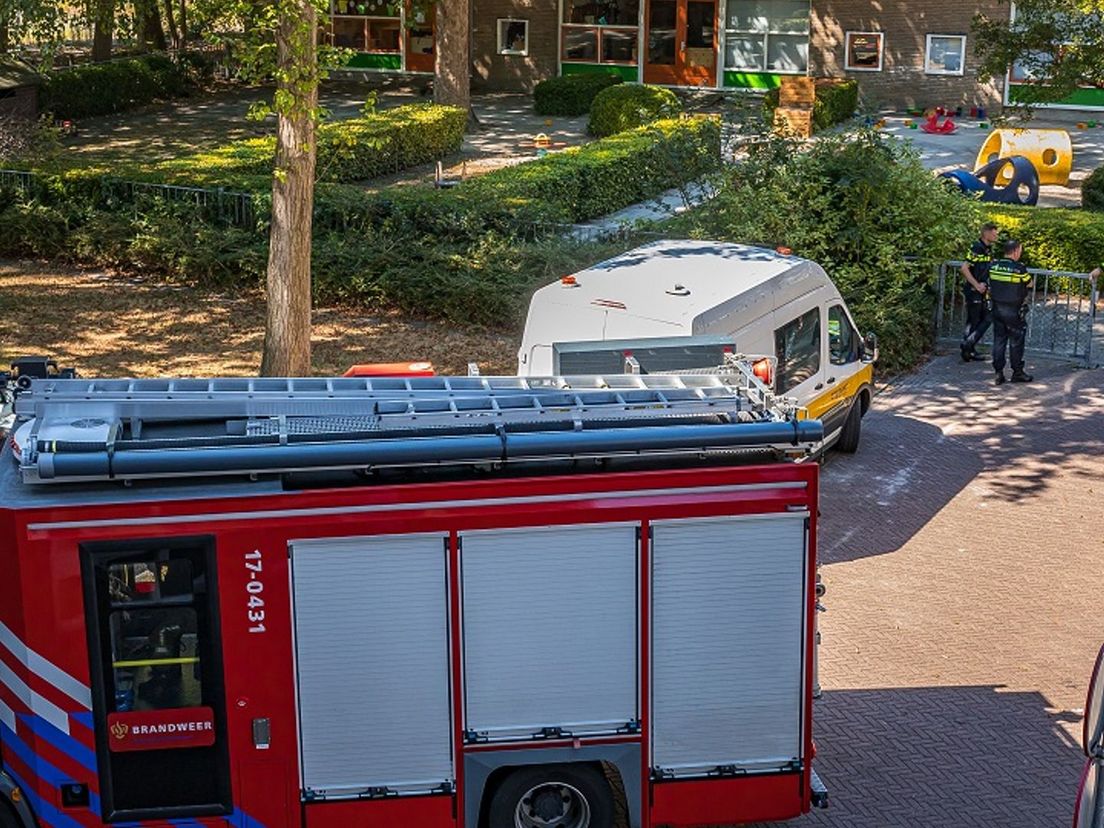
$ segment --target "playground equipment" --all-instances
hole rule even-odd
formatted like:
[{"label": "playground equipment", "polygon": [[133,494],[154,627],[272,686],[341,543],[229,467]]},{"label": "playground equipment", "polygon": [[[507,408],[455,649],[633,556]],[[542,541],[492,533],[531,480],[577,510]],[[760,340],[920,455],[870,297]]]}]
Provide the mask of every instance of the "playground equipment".
[{"label": "playground equipment", "polygon": [[[1021,155],[1030,160],[1037,172],[1040,184],[1056,184],[1064,186],[1068,184],[1072,163],[1073,150],[1069,133],[1060,129],[1003,129],[995,129],[988,137],[979,151],[975,165],[979,168],[998,159]],[[1003,183],[1010,181],[1013,172],[1009,167],[1002,171]]]},{"label": "playground equipment", "polygon": [[1040,176],[1031,160],[1023,156],[1015,156],[1007,158],[1000,158],[986,164],[973,172],[961,169],[941,173],[940,177],[953,181],[964,194],[975,195],[983,202],[988,202],[1034,206],[1037,202],[1039,194]]},{"label": "playground equipment", "polygon": [[941,110],[938,110],[929,115],[927,119],[919,128],[926,133],[933,134],[952,134],[957,130],[957,126],[949,115],[944,121],[940,122]]}]

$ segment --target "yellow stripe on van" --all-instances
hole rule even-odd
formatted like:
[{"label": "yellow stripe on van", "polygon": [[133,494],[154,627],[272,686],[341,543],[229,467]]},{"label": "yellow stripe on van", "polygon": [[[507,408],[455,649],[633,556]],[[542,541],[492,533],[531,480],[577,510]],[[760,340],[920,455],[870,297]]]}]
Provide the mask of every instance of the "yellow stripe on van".
[{"label": "yellow stripe on van", "polygon": [[[818,419],[842,404],[847,404],[859,391],[863,385],[872,383],[873,371],[873,364],[867,364],[863,368],[844,380],[838,381],[830,388],[808,402],[805,406],[808,412],[807,416],[812,419]],[[846,366],[837,366],[841,368]]]}]

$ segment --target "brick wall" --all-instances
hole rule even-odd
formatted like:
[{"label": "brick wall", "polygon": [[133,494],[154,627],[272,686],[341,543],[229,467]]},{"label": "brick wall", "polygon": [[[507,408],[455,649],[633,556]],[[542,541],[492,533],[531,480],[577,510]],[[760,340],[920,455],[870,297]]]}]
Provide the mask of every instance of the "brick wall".
[{"label": "brick wall", "polygon": [[[977,59],[974,54],[974,39],[970,32],[971,19],[979,12],[994,17],[1008,15],[1008,5],[994,0],[821,0],[812,0],[810,56],[810,73],[819,76],[850,77],[858,79],[865,106],[901,110],[908,106],[983,106],[997,110],[1002,99],[1003,77],[982,86],[977,79]],[[964,76],[931,75],[924,72],[926,36],[930,34],[967,34]],[[885,33],[882,71],[846,71],[845,66],[845,35],[847,31],[880,31]]]},{"label": "brick wall", "polygon": [[[472,52],[472,90],[529,91],[538,81],[555,75],[557,70],[559,0],[473,0]],[[497,33],[497,21],[501,18],[529,20],[529,52],[527,56],[498,54]]]}]

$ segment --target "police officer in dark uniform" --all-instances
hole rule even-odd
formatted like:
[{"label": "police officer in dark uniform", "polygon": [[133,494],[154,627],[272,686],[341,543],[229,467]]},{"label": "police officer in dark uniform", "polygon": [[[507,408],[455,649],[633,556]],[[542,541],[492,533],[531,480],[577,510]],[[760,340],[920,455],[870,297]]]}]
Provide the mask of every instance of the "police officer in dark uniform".
[{"label": "police officer in dark uniform", "polygon": [[974,349],[989,328],[990,320],[988,290],[988,272],[992,258],[991,249],[998,236],[998,226],[992,223],[986,223],[981,229],[979,238],[972,243],[965,262],[961,265],[960,270],[964,278],[964,294],[966,309],[966,323],[960,348],[963,362],[979,359]]},{"label": "police officer in dark uniform", "polygon": [[992,317],[994,334],[993,359],[992,363],[996,374],[996,384],[1001,385],[1007,380],[1004,373],[1006,350],[1010,351],[1009,357],[1013,371],[1011,382],[1031,382],[1034,377],[1024,372],[1024,347],[1027,330],[1026,318],[1028,293],[1031,287],[1032,279],[1025,266],[1019,261],[1022,254],[1022,244],[1012,239],[1003,245],[1004,257],[992,263],[989,269],[989,286],[992,303]]}]

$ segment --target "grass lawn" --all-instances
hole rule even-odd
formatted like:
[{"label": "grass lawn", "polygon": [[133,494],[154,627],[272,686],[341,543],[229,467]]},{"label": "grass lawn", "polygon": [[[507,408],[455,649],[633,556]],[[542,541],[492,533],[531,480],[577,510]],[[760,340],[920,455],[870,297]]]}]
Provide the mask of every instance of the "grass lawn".
[{"label": "grass lawn", "polygon": [[[6,366],[15,357],[32,354],[50,355],[87,376],[121,377],[255,375],[259,366],[264,326],[264,302],[260,293],[244,296],[157,280],[68,268],[56,264],[0,261],[0,365]],[[514,374],[521,331],[499,332],[378,314],[353,306],[325,306],[314,309],[313,362],[315,375],[338,375],[353,363],[430,360],[441,374],[465,374],[468,361],[477,361],[483,374]]]}]

